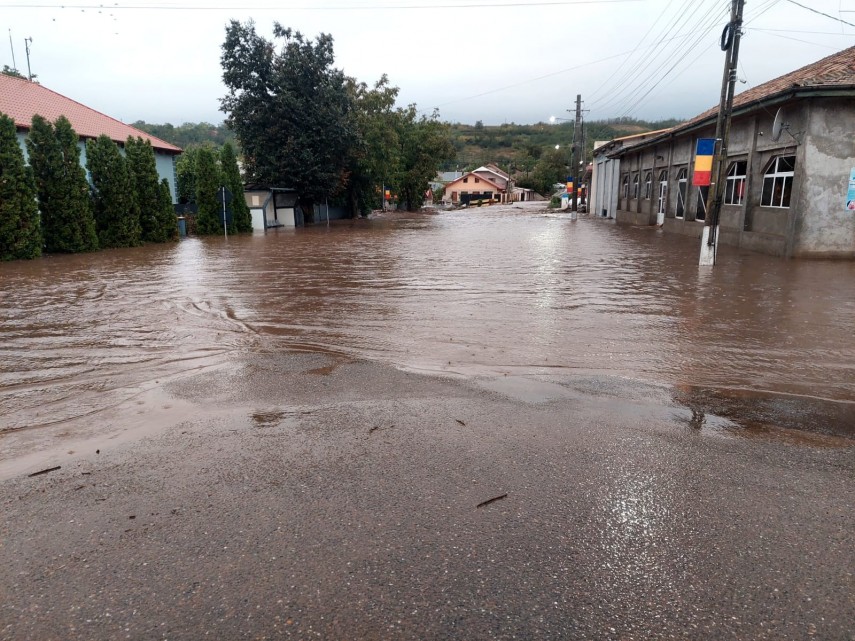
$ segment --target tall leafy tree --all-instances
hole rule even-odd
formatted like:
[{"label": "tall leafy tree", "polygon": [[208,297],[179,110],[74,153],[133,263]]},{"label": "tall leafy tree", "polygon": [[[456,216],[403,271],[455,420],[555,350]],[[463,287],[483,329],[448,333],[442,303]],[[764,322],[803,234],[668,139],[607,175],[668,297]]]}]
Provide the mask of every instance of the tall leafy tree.
[{"label": "tall leafy tree", "polygon": [[350,79],[349,88],[354,106],[353,115],[357,137],[351,148],[348,160],[348,177],[346,196],[351,216],[364,215],[380,204],[382,184],[390,184],[397,178],[400,161],[400,149],[397,122],[398,114],[393,110],[399,89],[390,85],[385,75],[372,87]]},{"label": "tall leafy tree", "polygon": [[456,153],[450,139],[448,125],[441,122],[436,111],[430,116],[423,115],[418,117],[416,106],[411,105],[406,108],[398,110],[398,122],[400,146],[400,164],[397,182],[399,197],[409,211],[415,211],[423,205],[430,181],[435,175],[441,164],[454,158]]},{"label": "tall leafy tree", "polygon": [[233,213],[233,224],[237,233],[246,233],[252,231],[252,218],[244,196],[243,182],[241,176],[233,146],[227,141],[220,152],[220,163],[223,175],[224,184],[233,193],[233,199],[231,204]]},{"label": "tall leafy tree", "polygon": [[209,235],[223,233],[222,211],[222,204],[217,197],[217,192],[222,183],[221,174],[214,151],[206,147],[201,147],[196,154],[196,201],[197,207],[196,230],[199,235]]},{"label": "tall leafy tree", "polygon": [[[352,104],[343,72],[333,67],[333,38],[323,33],[313,40],[275,23],[273,43],[258,35],[254,23],[231,21],[227,27],[221,58],[223,77],[228,93],[221,101],[221,108],[227,115],[226,124],[237,133],[243,152],[247,178],[251,181],[296,188],[299,192],[306,212],[311,217],[312,204],[341,191],[346,181],[348,153],[355,139],[351,110]],[[277,40],[282,43],[278,52],[274,46]]]},{"label": "tall leafy tree", "polygon": [[178,158],[176,162],[176,189],[179,202],[186,203],[191,203],[195,202],[196,196],[196,159],[200,146],[194,146],[186,149]]},{"label": "tall leafy tree", "polygon": [[93,207],[100,247],[123,247],[140,245],[141,239],[141,229],[133,179],[128,162],[121,153],[115,142],[105,135],[101,135],[97,139],[86,142],[87,167],[91,176]]},{"label": "tall leafy tree", "polygon": [[34,174],[38,195],[45,252],[54,253],[72,253],[95,250],[99,247],[89,195],[89,186],[84,169],[80,166],[78,137],[67,118],[61,116],[54,125],[37,114],[33,119],[30,131],[26,141],[30,165]]},{"label": "tall leafy tree", "polygon": [[22,151],[18,143],[15,122],[5,114],[0,114],[0,260],[28,259],[38,257],[42,250],[42,238],[37,205],[35,184],[31,169],[25,165]]}]

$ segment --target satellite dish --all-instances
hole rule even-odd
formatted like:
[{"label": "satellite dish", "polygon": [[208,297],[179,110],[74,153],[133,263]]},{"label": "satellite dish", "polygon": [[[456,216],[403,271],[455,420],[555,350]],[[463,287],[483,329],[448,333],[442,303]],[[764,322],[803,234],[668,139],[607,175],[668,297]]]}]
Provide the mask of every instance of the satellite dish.
[{"label": "satellite dish", "polygon": [[782,131],[787,130],[789,133],[789,123],[783,122],[782,108],[779,108],[775,115],[772,127],[771,135],[771,139],[776,142],[780,139]]}]

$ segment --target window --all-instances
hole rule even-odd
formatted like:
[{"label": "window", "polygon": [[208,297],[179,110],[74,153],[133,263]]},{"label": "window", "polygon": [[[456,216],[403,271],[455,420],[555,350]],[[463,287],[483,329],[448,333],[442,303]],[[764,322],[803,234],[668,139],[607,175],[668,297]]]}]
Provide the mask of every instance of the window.
[{"label": "window", "polygon": [[709,186],[703,186],[698,188],[696,214],[695,219],[703,222],[706,217],[706,205],[709,194]]},{"label": "window", "polygon": [[477,176],[475,179],[475,183],[480,183],[480,180]]},{"label": "window", "polygon": [[647,172],[645,176],[644,191],[644,196],[645,200],[650,200],[652,192],[652,172]]},{"label": "window", "polygon": [[468,177],[465,177],[463,180],[464,183],[468,183]]},{"label": "window", "polygon": [[664,215],[666,208],[666,200],[668,181],[667,170],[662,170],[659,175],[659,191],[657,213]]},{"label": "window", "polygon": [[735,161],[730,164],[727,174],[725,192],[724,204],[731,205],[741,205],[744,203],[745,187],[747,168],[747,161]]},{"label": "window", "polygon": [[775,157],[769,165],[764,175],[763,189],[761,199],[761,206],[785,208],[790,207],[790,202],[795,162],[795,155]]},{"label": "window", "polygon": [[675,215],[676,218],[683,219],[685,215],[687,190],[687,168],[682,168],[678,173],[677,179],[678,185],[678,190]]},{"label": "window", "polygon": [[632,192],[632,199],[638,199],[639,195],[639,175],[637,174],[633,177]]},{"label": "window", "polygon": [[629,195],[629,176],[625,174],[622,183],[622,191],[624,199],[628,199]]}]

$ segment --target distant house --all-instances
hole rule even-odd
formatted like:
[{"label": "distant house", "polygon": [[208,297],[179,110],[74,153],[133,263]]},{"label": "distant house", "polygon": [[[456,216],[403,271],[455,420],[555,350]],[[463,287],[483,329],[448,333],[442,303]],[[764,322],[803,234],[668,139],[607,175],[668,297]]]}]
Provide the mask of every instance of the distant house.
[{"label": "distant house", "polygon": [[443,201],[455,204],[466,204],[475,200],[505,201],[507,196],[506,189],[507,181],[504,186],[493,180],[494,176],[490,175],[486,172],[479,173],[475,172],[468,172],[445,186]]},{"label": "distant house", "polygon": [[174,202],[176,202],[176,192],[175,157],[182,152],[181,148],[166,142],[55,92],[35,82],[0,74],[0,111],[14,120],[18,133],[18,141],[27,157],[25,141],[35,115],[39,115],[54,123],[61,115],[66,117],[80,138],[81,154],[81,164],[86,165],[85,141],[105,134],[122,146],[129,136],[140,137],[151,142],[155,155],[157,170],[160,178],[168,181]]}]

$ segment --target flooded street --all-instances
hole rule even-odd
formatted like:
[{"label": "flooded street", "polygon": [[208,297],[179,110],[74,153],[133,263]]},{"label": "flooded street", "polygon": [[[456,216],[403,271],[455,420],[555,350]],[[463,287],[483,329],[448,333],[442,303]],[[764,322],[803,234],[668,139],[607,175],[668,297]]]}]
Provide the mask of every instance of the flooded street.
[{"label": "flooded street", "polygon": [[391,217],[230,239],[190,239],[169,247],[155,246],[0,265],[0,402],[3,433],[85,419],[127,401],[173,376],[233,360],[243,354],[318,351],[348,358],[368,358],[414,371],[463,376],[608,376],[670,386],[680,394],[772,396],[834,402],[833,415],[855,400],[855,264],[844,262],[788,261],[721,248],[720,264],[712,271],[697,268],[697,242],[646,228],[619,228],[602,221],[545,212],[541,204],[435,214]]},{"label": "flooded street", "polygon": [[855,433],[854,264],[783,260],[722,249],[715,271],[698,272],[696,241],[584,218],[578,221],[532,206],[379,218],[242,238],[189,240],[177,244],[1,265],[3,342],[0,346],[0,568],[0,639],[46,641],[134,639],[609,639],[851,639],[855,633]]}]

